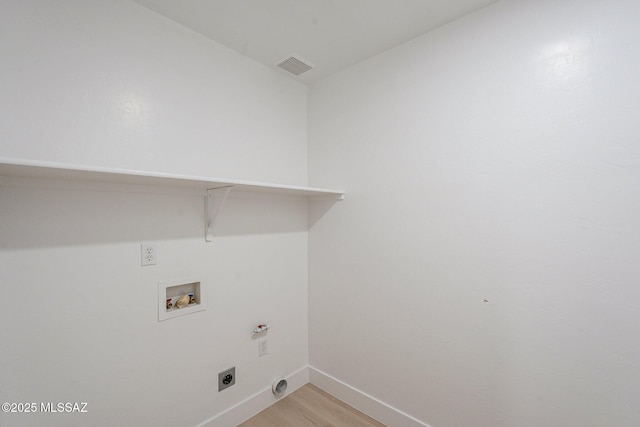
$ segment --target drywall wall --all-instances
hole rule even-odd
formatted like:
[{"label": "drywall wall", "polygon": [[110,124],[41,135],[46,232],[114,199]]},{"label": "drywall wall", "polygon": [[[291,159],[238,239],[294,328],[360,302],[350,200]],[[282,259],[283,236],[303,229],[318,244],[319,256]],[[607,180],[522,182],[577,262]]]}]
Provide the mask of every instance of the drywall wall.
[{"label": "drywall wall", "polygon": [[108,1],[33,1],[5,0],[0,7],[0,72],[3,77],[0,87],[0,127],[2,131],[1,156],[115,168],[306,185],[306,87],[144,8],[127,0]]},{"label": "drywall wall", "polygon": [[[62,183],[58,185],[15,182],[0,188],[0,280],[3,297],[0,301],[0,340],[0,394],[2,402],[36,402],[39,412],[34,414],[1,413],[1,426],[112,426],[119,425],[196,426],[263,390],[278,376],[287,375],[307,365],[307,201],[230,197],[218,219],[214,242],[204,242],[203,197],[193,195],[155,194],[69,189]],[[158,281],[202,281],[206,311],[158,322]],[[55,414],[40,412],[40,402],[87,402],[87,413]],[[259,322],[270,322],[268,355],[258,358],[258,345],[250,333]],[[157,242],[158,265],[140,267],[140,242]],[[232,366],[236,366],[236,385],[219,393],[217,373]]]},{"label": "drywall wall", "polygon": [[640,59],[638,52],[640,4],[634,1],[506,0],[319,82],[310,89],[309,177],[311,186],[340,186],[348,192],[348,203],[338,204],[315,222],[310,232],[310,366],[434,427],[636,426],[640,419],[640,346],[634,332],[639,321],[640,159],[637,138],[640,133]]},{"label": "drywall wall", "polygon": [[[0,402],[37,403],[38,413],[0,413],[1,426],[197,426],[270,387],[274,378],[295,372],[307,365],[307,201],[294,198],[232,194],[217,219],[214,242],[204,242],[204,197],[195,191],[2,177],[0,188],[0,369]],[[77,1],[3,1],[0,7],[0,70],[0,156],[155,171],[306,184],[306,88],[127,1]],[[201,280],[208,310],[158,323],[158,281]],[[41,413],[40,404],[86,402],[87,413]],[[258,343],[250,337],[254,326],[270,321],[268,355],[258,358]],[[158,265],[140,267],[140,242],[157,242]],[[219,394],[217,373],[235,365],[237,384]]]}]

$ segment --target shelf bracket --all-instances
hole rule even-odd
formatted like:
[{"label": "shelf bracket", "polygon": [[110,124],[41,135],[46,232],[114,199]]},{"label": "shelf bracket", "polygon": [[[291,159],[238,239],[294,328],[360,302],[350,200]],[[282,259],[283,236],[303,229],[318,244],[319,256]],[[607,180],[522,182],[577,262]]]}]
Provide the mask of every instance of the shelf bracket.
[{"label": "shelf bracket", "polygon": [[214,225],[216,217],[222,208],[232,187],[231,186],[217,188],[207,189],[206,201],[205,206],[206,222],[205,227],[205,239],[207,242],[211,242],[213,238]]}]

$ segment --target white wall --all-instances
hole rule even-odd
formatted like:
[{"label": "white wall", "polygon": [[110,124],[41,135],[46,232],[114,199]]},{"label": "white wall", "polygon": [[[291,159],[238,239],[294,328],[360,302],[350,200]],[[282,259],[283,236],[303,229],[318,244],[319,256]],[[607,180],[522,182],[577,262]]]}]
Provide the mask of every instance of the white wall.
[{"label": "white wall", "polygon": [[[124,186],[4,179],[0,188],[0,390],[1,402],[88,402],[88,414],[0,414],[1,426],[113,426],[117,425],[196,426],[270,386],[274,379],[307,365],[307,203],[298,199],[232,195],[218,219],[215,241],[204,243],[204,198],[193,191],[148,191]],[[0,156],[99,166],[306,184],[306,88],[166,20],[137,5],[124,1],[4,1],[0,4]],[[161,322],[157,321],[157,282],[181,279],[201,280],[208,294],[206,311]],[[258,322],[270,321],[269,355],[258,359],[258,347],[249,334]],[[140,242],[157,242],[159,251],[158,266],[140,267]],[[216,373],[235,364],[237,371],[237,385],[218,394]]]},{"label": "white wall", "polygon": [[3,0],[0,6],[0,72],[3,77],[0,86],[0,128],[2,132],[0,152],[3,156],[128,169],[298,184],[306,184],[306,87],[127,0],[101,1],[47,0]]},{"label": "white wall", "polygon": [[640,38],[640,3],[634,1],[506,0],[317,83],[310,91],[310,185],[344,187],[349,197],[314,224],[310,232],[310,365],[434,427],[636,426],[640,417],[640,341],[636,339],[639,317],[640,229],[640,91],[638,45]]}]

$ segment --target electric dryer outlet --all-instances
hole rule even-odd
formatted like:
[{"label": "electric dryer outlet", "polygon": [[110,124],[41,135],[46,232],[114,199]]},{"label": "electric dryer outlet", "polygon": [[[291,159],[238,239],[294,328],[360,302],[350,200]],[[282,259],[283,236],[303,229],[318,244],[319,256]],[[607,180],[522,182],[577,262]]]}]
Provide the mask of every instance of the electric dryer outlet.
[{"label": "electric dryer outlet", "polygon": [[225,389],[234,385],[236,380],[235,367],[233,367],[219,373],[218,376],[218,390],[219,392]]}]

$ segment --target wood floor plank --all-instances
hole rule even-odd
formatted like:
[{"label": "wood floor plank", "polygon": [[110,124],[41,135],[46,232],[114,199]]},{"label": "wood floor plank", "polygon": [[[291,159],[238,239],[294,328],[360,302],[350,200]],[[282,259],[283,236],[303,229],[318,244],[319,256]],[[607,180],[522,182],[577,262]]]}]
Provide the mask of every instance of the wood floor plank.
[{"label": "wood floor plank", "polygon": [[263,411],[238,427],[385,427],[385,426],[311,384],[307,384]]}]

